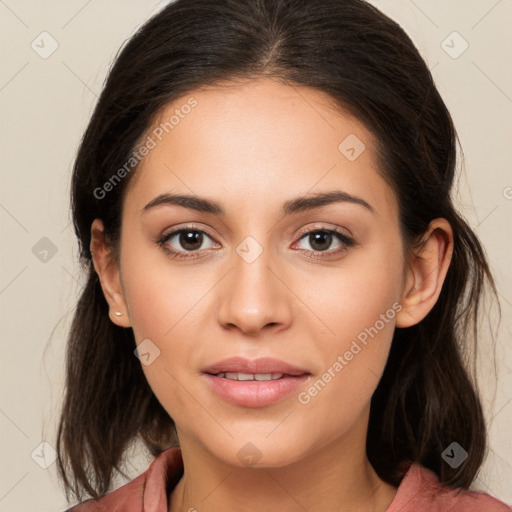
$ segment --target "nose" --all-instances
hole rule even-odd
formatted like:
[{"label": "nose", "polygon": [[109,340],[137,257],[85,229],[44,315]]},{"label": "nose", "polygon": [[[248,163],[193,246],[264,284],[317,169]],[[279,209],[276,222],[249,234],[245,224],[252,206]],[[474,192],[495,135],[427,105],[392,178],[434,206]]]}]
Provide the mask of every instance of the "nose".
[{"label": "nose", "polygon": [[271,330],[278,331],[289,326],[292,316],[292,308],[290,302],[293,296],[286,284],[286,279],[277,259],[265,248],[253,261],[242,256],[238,252],[234,252],[232,262],[233,266],[230,271],[217,290],[218,305],[217,316],[219,324],[228,330],[239,330],[246,335],[255,336],[263,330]]}]

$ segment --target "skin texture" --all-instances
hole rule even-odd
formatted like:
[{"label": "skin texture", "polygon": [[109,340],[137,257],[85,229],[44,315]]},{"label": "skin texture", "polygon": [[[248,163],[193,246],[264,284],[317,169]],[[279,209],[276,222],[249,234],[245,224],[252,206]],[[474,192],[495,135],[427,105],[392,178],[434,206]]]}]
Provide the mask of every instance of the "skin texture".
[{"label": "skin texture", "polygon": [[[147,154],[129,185],[124,200],[119,261],[115,260],[103,237],[103,223],[97,218],[91,228],[93,261],[110,308],[110,319],[121,327],[132,327],[137,344],[148,338],[160,351],[159,357],[143,369],[153,391],[176,424],[186,473],[170,497],[170,512],[195,508],[201,512],[258,510],[303,511],[385,511],[397,491],[379,478],[366,458],[365,447],[370,401],[385,365],[395,327],[407,327],[420,321],[436,303],[454,249],[451,228],[443,218],[431,222],[421,252],[406,253],[401,239],[395,193],[377,171],[378,164],[371,133],[357,120],[334,109],[330,98],[316,90],[260,79],[221,88],[209,88],[194,92],[198,105]],[[306,369],[312,374],[304,390],[321,377],[348,349],[361,332],[374,325],[395,303],[400,309],[307,405],[299,402],[296,392],[266,407],[248,408],[227,403],[207,388],[200,369],[230,356],[273,357]],[[294,198],[338,189],[365,200],[374,212],[351,202],[335,203],[285,216],[280,212],[284,202]],[[144,207],[158,195],[171,192],[206,197],[221,203],[227,214],[221,216],[172,205],[163,205],[144,211]],[[186,259],[173,259],[164,247],[187,253],[177,234],[163,246],[156,241],[172,229],[191,227],[205,231],[202,245]],[[352,162],[337,147],[353,133],[367,148]],[[264,250],[250,265],[235,250],[250,235]],[[335,238],[317,241],[305,232],[336,228],[356,242],[351,248]],[[250,441],[261,457],[249,468],[237,454]],[[166,107],[162,120],[187,101],[188,96]]]}]

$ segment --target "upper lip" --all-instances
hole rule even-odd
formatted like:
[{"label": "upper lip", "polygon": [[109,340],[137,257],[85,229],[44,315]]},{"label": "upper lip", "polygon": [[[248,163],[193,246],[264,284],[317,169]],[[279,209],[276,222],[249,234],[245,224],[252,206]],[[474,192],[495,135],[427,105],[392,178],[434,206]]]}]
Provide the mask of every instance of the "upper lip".
[{"label": "upper lip", "polygon": [[241,357],[232,357],[217,362],[202,369],[202,372],[210,374],[215,374],[228,372],[239,373],[258,374],[279,373],[291,375],[301,375],[309,373],[307,370],[290,364],[280,360],[268,357],[251,360]]}]

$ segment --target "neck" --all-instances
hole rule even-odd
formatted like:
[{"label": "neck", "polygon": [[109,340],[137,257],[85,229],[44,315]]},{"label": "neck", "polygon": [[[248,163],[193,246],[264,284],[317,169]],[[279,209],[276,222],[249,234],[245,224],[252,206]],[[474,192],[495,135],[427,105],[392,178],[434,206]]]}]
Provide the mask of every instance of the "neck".
[{"label": "neck", "polygon": [[297,461],[282,467],[246,468],[229,465],[215,457],[201,444],[181,434],[180,439],[185,473],[171,494],[169,512],[199,511],[248,512],[256,510],[279,510],[283,512],[349,512],[384,512],[395,496],[397,489],[379,478],[367,458],[365,448],[365,437],[354,429],[359,442],[352,436],[334,440]]}]

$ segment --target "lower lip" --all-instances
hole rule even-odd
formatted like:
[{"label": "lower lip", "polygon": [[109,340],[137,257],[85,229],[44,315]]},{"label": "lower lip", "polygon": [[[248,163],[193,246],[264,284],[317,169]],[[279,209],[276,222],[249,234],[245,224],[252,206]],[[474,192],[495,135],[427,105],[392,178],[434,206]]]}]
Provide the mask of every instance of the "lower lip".
[{"label": "lower lip", "polygon": [[218,395],[225,400],[236,405],[248,407],[262,407],[271,404],[292,393],[302,386],[309,379],[310,375],[306,374],[292,377],[290,376],[268,381],[240,381],[228,379],[209,374],[204,375],[211,389]]}]

